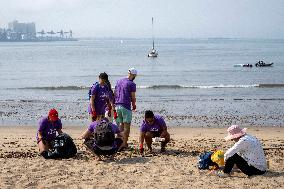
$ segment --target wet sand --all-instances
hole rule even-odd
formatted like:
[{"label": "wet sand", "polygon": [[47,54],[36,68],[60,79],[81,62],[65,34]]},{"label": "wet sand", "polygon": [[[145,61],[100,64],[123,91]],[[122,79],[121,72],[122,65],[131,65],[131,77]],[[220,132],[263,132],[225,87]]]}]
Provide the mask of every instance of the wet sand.
[{"label": "wet sand", "polygon": [[[95,160],[91,154],[87,153],[79,137],[86,127],[73,127],[64,126],[63,131],[71,135],[74,139],[80,153],[75,158],[63,160],[45,160],[38,155],[38,151],[35,139],[36,127],[2,126],[0,129],[0,188],[209,188],[284,188],[284,127],[254,127],[248,128],[248,132],[258,137],[263,144],[266,156],[270,167],[268,171],[265,175],[248,178],[242,173],[234,173],[232,177],[228,178],[219,178],[214,175],[208,175],[209,171],[199,171],[196,166],[199,154],[205,150],[210,150],[217,146],[224,150],[231,146],[232,142],[226,142],[222,139],[226,134],[226,129],[222,128],[203,128],[173,127],[169,129],[172,139],[167,148],[166,154],[159,154],[159,146],[155,146],[156,155],[152,156],[141,157],[135,151],[130,158],[130,152],[123,152],[117,155],[114,161],[107,160],[100,162]],[[133,127],[131,133],[130,141],[136,146],[138,143],[138,127]]]}]

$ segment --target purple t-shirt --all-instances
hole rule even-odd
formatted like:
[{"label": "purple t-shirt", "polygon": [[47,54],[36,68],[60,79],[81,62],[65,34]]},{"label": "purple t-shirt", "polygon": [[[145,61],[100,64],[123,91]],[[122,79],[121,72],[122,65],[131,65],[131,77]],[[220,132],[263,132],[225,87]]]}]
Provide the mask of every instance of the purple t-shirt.
[{"label": "purple t-shirt", "polygon": [[157,132],[161,133],[162,129],[167,126],[166,125],[166,124],[164,120],[161,116],[157,115],[155,115],[154,118],[154,123],[151,125],[149,124],[144,120],[142,124],[140,129],[142,133],[143,132]]},{"label": "purple t-shirt", "polygon": [[124,107],[129,110],[131,110],[131,94],[132,92],[136,92],[136,84],[132,81],[127,78],[123,78],[123,79],[118,80],[115,87],[115,103],[116,105],[120,105]]},{"label": "purple t-shirt", "polygon": [[60,119],[54,122],[49,121],[48,118],[49,117],[43,117],[39,122],[39,126],[37,134],[37,140],[38,138],[38,132],[41,132],[43,138],[49,141],[54,140],[56,136],[56,131],[59,131],[57,130],[62,129],[62,124]]},{"label": "purple t-shirt", "polygon": [[[95,110],[98,116],[99,115],[105,115],[105,111],[107,106],[107,101],[109,100],[109,96],[110,92],[108,91],[110,91],[107,85],[104,85],[102,86],[98,84],[96,85],[94,85],[91,89],[91,95],[96,97],[95,98],[94,102],[95,100],[94,106],[95,104]],[[90,115],[92,113],[91,108],[91,104],[89,104],[88,111]]]},{"label": "purple t-shirt", "polygon": [[[96,129],[96,127],[99,123],[101,121],[95,121],[93,122],[89,125],[88,130],[92,133],[94,133]],[[119,134],[120,132],[120,131],[117,125],[116,125],[112,123],[111,122],[112,126],[112,130],[114,133],[115,134]],[[116,147],[116,145],[114,142],[113,147]],[[95,143],[92,145],[96,145]]]}]

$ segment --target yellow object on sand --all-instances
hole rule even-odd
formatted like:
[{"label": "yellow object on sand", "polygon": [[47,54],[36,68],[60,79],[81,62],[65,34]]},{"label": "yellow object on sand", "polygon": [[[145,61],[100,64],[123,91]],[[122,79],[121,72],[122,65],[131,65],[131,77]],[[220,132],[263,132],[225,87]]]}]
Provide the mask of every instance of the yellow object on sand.
[{"label": "yellow object on sand", "polygon": [[223,166],[225,165],[224,158],[224,152],[222,150],[218,150],[214,152],[211,156],[211,160],[216,163],[217,163],[219,167]]}]

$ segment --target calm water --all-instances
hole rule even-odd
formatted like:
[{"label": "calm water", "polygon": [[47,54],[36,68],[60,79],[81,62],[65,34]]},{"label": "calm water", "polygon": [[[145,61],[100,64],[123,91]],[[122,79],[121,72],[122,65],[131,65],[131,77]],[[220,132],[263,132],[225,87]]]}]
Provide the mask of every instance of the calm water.
[{"label": "calm water", "polygon": [[[211,126],[228,125],[234,123],[246,125],[256,125],[283,126],[284,112],[284,40],[220,39],[157,39],[156,46],[160,56],[156,59],[148,58],[147,53],[151,46],[151,41],[147,39],[96,39],[92,40],[82,40],[74,42],[26,43],[0,43],[0,125],[25,125],[36,124],[37,119],[46,113],[51,106],[59,109],[63,120],[70,125],[85,125],[87,121],[87,90],[97,79],[98,74],[104,71],[108,73],[112,84],[118,79],[125,76],[129,67],[135,67],[140,74],[135,81],[139,89],[137,90],[138,109],[134,117],[134,125],[139,125],[144,109],[151,109],[165,116],[170,125]],[[235,64],[255,63],[259,60],[274,62],[274,67],[260,68],[256,67],[250,68],[234,67]],[[282,86],[265,85],[261,84],[282,84]]]}]

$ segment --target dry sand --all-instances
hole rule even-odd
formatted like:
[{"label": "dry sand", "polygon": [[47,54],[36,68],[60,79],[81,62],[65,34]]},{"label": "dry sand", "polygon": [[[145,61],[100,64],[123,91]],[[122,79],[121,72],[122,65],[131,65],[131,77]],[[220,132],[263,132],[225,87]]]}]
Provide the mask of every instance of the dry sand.
[{"label": "dry sand", "polygon": [[[0,188],[112,188],[222,188],[284,188],[284,159],[283,155],[284,139],[284,128],[258,127],[249,128],[248,132],[258,137],[264,145],[266,156],[269,161],[270,166],[269,170],[265,175],[248,178],[243,173],[235,173],[231,178],[219,178],[214,175],[208,175],[208,171],[201,171],[196,168],[198,156],[202,151],[211,149],[215,146],[221,146],[222,149],[226,149],[233,144],[230,142],[226,143],[222,139],[226,134],[226,129],[218,128],[169,128],[172,139],[167,148],[167,153],[163,154],[157,153],[157,155],[150,157],[141,157],[135,154],[130,158],[129,156],[130,152],[124,152],[119,154],[114,161],[105,161],[99,162],[93,159],[92,155],[88,154],[82,144],[82,141],[78,139],[80,135],[86,128],[82,127],[64,127],[63,131],[71,135],[78,147],[81,153],[75,158],[64,160],[45,160],[38,155],[38,151],[35,139],[36,127],[0,127]],[[130,142],[137,144],[138,134],[138,128],[132,128]],[[159,148],[158,146],[154,148],[158,152]]]}]

